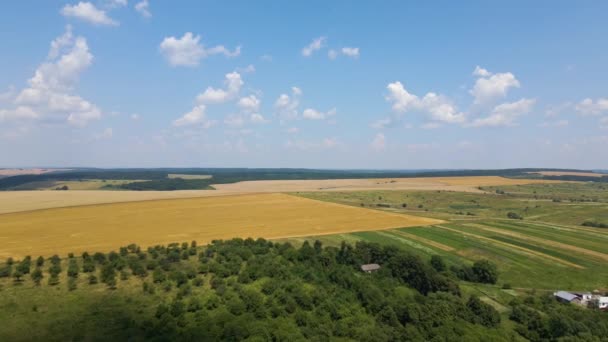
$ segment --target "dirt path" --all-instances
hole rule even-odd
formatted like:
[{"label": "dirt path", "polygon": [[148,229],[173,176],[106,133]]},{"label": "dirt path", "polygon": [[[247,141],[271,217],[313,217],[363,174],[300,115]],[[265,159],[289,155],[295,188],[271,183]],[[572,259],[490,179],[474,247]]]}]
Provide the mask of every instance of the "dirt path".
[{"label": "dirt path", "polygon": [[497,245],[510,248],[522,252],[527,255],[533,256],[539,258],[554,261],[566,266],[582,269],[585,269],[585,267],[550,255],[543,253],[531,250],[523,247],[482,236],[471,233],[461,231],[457,229],[447,227],[439,225],[435,225],[435,227],[454,232],[467,236],[471,237]]}]

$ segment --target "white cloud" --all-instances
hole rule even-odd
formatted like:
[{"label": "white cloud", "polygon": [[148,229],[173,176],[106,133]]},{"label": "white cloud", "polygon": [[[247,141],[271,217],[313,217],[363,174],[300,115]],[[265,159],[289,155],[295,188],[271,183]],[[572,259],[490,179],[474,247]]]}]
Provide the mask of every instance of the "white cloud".
[{"label": "white cloud", "polygon": [[487,70],[478,66],[477,65],[473,73],[474,76],[483,77],[487,77],[491,76],[491,73]]},{"label": "white cloud", "polygon": [[[425,113],[431,121],[447,123],[461,123],[465,121],[465,114],[458,111],[456,107],[446,98],[431,92],[428,93],[422,98],[408,92],[405,88],[402,83],[397,81],[386,85],[389,92],[385,99],[392,103],[392,109],[397,113],[402,114],[412,111],[416,111]],[[380,122],[376,124],[376,128],[391,122],[385,120],[385,123]]]},{"label": "white cloud", "polygon": [[302,116],[304,119],[315,120],[323,120],[330,117],[334,116],[337,112],[335,108],[332,109],[326,112],[323,112],[310,108],[303,110]]},{"label": "white cloud", "polygon": [[319,50],[324,47],[327,38],[322,36],[313,40],[312,42],[301,50],[302,55],[306,57],[307,57],[311,56],[314,52]]},{"label": "white cloud", "polygon": [[15,108],[2,110],[2,120],[40,120],[54,122],[65,122],[83,127],[91,120],[99,119],[102,111],[95,105],[72,93],[81,73],[91,65],[93,57],[89,50],[86,39],[80,36],[76,37],[72,34],[71,26],[67,26],[64,34],[51,42],[47,60],[36,69],[33,77],[28,80],[28,87],[23,89],[13,96],[11,101]]},{"label": "white cloud", "polygon": [[579,103],[575,106],[575,110],[582,115],[599,115],[605,112],[608,112],[608,98],[599,98],[595,101],[590,98],[586,98]]},{"label": "white cloud", "polygon": [[264,123],[269,122],[261,114],[257,113],[253,113],[250,115],[250,119],[252,123]]},{"label": "white cloud", "polygon": [[301,89],[297,87],[292,87],[292,95],[290,96],[286,94],[281,94],[277,99],[274,106],[278,117],[282,120],[292,120],[298,118],[298,110],[300,97],[302,93]]},{"label": "white cloud", "polygon": [[250,96],[243,97],[239,100],[237,104],[239,108],[246,112],[253,113],[257,113],[259,110],[261,102],[255,95],[248,95]]},{"label": "white cloud", "polygon": [[565,102],[560,104],[551,106],[546,109],[545,114],[546,117],[555,117],[568,110],[570,110],[573,108],[573,104],[570,102]]},{"label": "white cloud", "polygon": [[501,126],[510,126],[514,125],[514,121],[518,116],[529,113],[532,109],[535,103],[535,99],[527,99],[523,98],[518,101],[509,103],[504,103],[499,105],[494,108],[489,116],[484,118],[478,118],[471,123],[471,126],[476,127],[488,126],[492,127]]},{"label": "white cloud", "polygon": [[475,97],[474,104],[486,104],[494,100],[505,97],[510,88],[520,88],[520,83],[511,72],[494,74],[484,69],[477,66],[473,74],[478,77],[473,87],[470,91],[470,94]]},{"label": "white cloud", "polygon": [[133,120],[136,121],[140,119],[140,115],[135,113],[136,114],[133,114],[129,117]]},{"label": "white cloud", "polygon": [[349,47],[343,47],[341,50],[342,54],[346,56],[354,58],[358,58],[359,56],[359,48]]},{"label": "white cloud", "polygon": [[95,25],[116,26],[120,24],[108,16],[105,11],[99,9],[89,2],[80,2],[75,5],[66,5],[61,9],[61,14],[66,17],[73,17],[90,23]]},{"label": "white cloud", "polygon": [[212,120],[208,120],[206,116],[206,109],[205,105],[198,105],[189,112],[185,114],[180,118],[173,121],[173,125],[176,127],[189,126],[199,126],[203,128],[209,128],[213,126],[216,122]]},{"label": "white cloud", "polygon": [[287,129],[286,132],[290,134],[295,134],[299,132],[299,128],[295,127],[291,127]]},{"label": "white cloud", "polygon": [[168,61],[171,66],[184,66],[191,67],[198,66],[201,59],[211,55],[222,54],[228,57],[234,57],[239,55],[241,50],[240,46],[236,47],[234,51],[230,51],[222,45],[209,48],[205,48],[200,42],[200,35],[194,35],[190,32],[186,32],[180,39],[173,36],[164,38],[159,47],[162,54]]},{"label": "white cloud", "polygon": [[328,58],[332,60],[335,60],[340,54],[351,58],[355,58],[355,59],[359,57],[359,48],[351,47],[344,47],[338,50],[332,49],[331,48],[328,52]]},{"label": "white cloud", "polygon": [[600,128],[604,129],[608,129],[608,116],[606,117],[604,117],[599,120]]},{"label": "white cloud", "polygon": [[32,108],[25,106],[20,106],[14,109],[8,110],[0,109],[0,122],[7,121],[17,121],[34,120],[39,118],[39,115]]},{"label": "white cloud", "polygon": [[152,15],[149,9],[149,1],[147,0],[143,0],[139,2],[134,6],[134,7],[137,12],[141,15],[146,18],[148,18],[152,17]]},{"label": "white cloud", "polygon": [[378,133],[374,138],[371,143],[371,147],[375,150],[380,151],[385,149],[386,147],[386,139],[384,134],[382,133]]},{"label": "white cloud", "polygon": [[237,97],[244,83],[242,80],[241,75],[237,72],[232,72],[225,75],[225,79],[224,83],[226,87],[225,89],[217,89],[212,87],[208,87],[205,91],[197,96],[197,101],[202,104],[223,103],[231,100]]}]

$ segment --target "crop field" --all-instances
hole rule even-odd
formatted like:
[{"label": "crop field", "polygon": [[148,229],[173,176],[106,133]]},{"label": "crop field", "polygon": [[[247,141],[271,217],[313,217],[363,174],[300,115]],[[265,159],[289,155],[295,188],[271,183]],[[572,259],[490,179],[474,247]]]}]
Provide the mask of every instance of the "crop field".
[{"label": "crop field", "polygon": [[[564,227],[547,224],[489,220],[475,223],[449,223],[425,227],[369,232],[362,232],[310,238],[311,240],[318,239],[328,245],[339,245],[343,240],[352,243],[360,240],[400,246],[427,258],[433,255],[441,255],[449,264],[458,265],[465,263],[472,264],[475,260],[488,259],[499,265],[501,284],[509,284],[515,288],[545,290],[566,289],[586,291],[608,288],[608,270],[605,266],[608,255],[608,232],[599,230],[583,231],[573,227],[566,231]],[[299,244],[306,238],[289,239]]]},{"label": "crop field", "polygon": [[85,251],[111,250],[132,242],[146,246],[193,240],[204,243],[214,240],[237,237],[270,238],[328,234],[437,224],[442,221],[429,218],[390,213],[318,201],[282,194],[251,195],[135,202],[65,208],[6,214],[0,216],[0,258],[11,256],[65,254],[69,252],[79,253]]},{"label": "crop field", "polygon": [[[84,182],[44,182],[44,184],[34,184],[35,189],[55,189],[59,184],[68,185],[69,189],[78,191],[23,191],[0,191],[0,214],[15,212],[73,206],[164,199],[218,196],[253,193],[298,192],[329,192],[328,197],[334,192],[347,191],[386,191],[390,192],[398,190],[453,191],[472,193],[484,193],[477,187],[487,187],[489,191],[494,191],[495,186],[509,186],[526,184],[540,186],[544,185],[575,184],[556,181],[514,179],[492,176],[482,176],[480,177],[447,177],[411,178],[355,179],[307,180],[295,180],[247,181],[228,184],[213,184],[214,190],[140,191],[118,191],[94,190],[111,183],[132,182],[120,180],[103,182],[99,180],[91,180]],[[31,186],[30,182],[23,186]]]},{"label": "crop field", "polygon": [[[571,183],[492,187],[505,191],[505,194],[487,193],[466,193],[439,191],[405,191],[311,192],[298,194],[306,197],[360,207],[371,207],[384,211],[418,215],[442,219],[449,222],[426,227],[369,232],[361,232],[319,237],[324,243],[336,245],[342,241],[355,242],[359,240],[398,245],[423,256],[441,255],[452,265],[470,264],[479,259],[489,259],[499,265],[501,284],[509,284],[515,288],[547,290],[563,289],[592,291],[598,289],[608,289],[608,270],[605,266],[608,261],[608,229],[580,226],[586,220],[608,222],[608,203],[607,192],[603,184]],[[506,217],[507,212],[516,212],[523,216],[524,220],[513,220]],[[296,238],[291,240],[300,243],[305,238]]]},{"label": "crop field", "polygon": [[214,184],[213,187],[219,190],[225,190],[255,192],[284,192],[307,191],[340,191],[383,190],[440,190],[470,192],[483,192],[477,187],[528,184],[553,184],[562,182],[558,181],[535,179],[517,179],[494,176],[460,176],[458,177],[428,177],[404,178],[347,179],[309,180],[281,180],[259,181],[248,181],[226,184]]}]

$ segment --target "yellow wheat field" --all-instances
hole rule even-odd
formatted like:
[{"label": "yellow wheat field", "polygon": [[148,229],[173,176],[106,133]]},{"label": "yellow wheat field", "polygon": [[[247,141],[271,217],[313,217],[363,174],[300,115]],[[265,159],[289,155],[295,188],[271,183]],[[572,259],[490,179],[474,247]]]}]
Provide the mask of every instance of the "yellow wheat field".
[{"label": "yellow wheat field", "polygon": [[64,255],[69,252],[80,253],[84,251],[110,251],[133,242],[145,246],[195,240],[202,244],[215,239],[226,239],[235,237],[272,238],[318,235],[436,224],[439,220],[392,213],[317,201],[284,194],[253,194],[247,195],[133,202],[51,209],[0,215],[0,257],[15,257],[60,254]]}]

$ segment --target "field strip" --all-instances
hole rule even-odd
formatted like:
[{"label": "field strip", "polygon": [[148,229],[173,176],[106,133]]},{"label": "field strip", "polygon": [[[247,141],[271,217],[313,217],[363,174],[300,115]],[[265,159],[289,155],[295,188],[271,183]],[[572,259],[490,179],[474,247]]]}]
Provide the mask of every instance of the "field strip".
[{"label": "field strip", "polygon": [[590,228],[582,226],[577,226],[575,227],[571,226],[567,226],[553,223],[549,223],[533,221],[526,221],[526,224],[531,225],[535,225],[537,226],[551,228],[557,230],[564,230],[574,232],[580,232],[582,231],[586,233],[591,233],[591,235],[603,238],[608,239],[608,230],[600,228]]},{"label": "field strip", "polygon": [[465,225],[500,234],[517,238],[525,240],[533,241],[544,245],[558,248],[598,258],[604,261],[608,261],[608,254],[590,250],[584,248],[562,243],[555,241],[551,241],[544,239],[528,235],[526,235],[510,231],[487,226],[486,225],[474,224],[466,224]]},{"label": "field strip", "polygon": [[389,232],[400,235],[409,239],[410,239],[426,244],[447,252],[450,252],[455,250],[455,248],[443,244],[438,242],[434,241],[412,234],[398,230],[394,230]]},{"label": "field strip", "polygon": [[102,251],[106,252],[134,242],[144,247],[153,245],[195,240],[202,244],[218,239],[257,237],[273,239],[381,230],[430,225],[445,222],[429,218],[387,212],[314,200],[296,196],[277,194],[264,194],[160,200],[82,206],[13,213],[0,215],[0,257],[31,255],[45,255]]},{"label": "field strip", "polygon": [[414,241],[407,239],[396,234],[395,235],[393,231],[378,231],[380,232],[376,232],[376,234],[389,238],[392,240],[396,240],[413,248],[421,250],[427,253],[428,254],[436,254],[436,252],[432,249],[428,247],[422,245]]},{"label": "field strip", "polygon": [[551,260],[559,263],[563,265],[581,269],[585,269],[585,267],[550,255],[543,253],[531,250],[523,247],[508,243],[482,236],[467,232],[461,231],[457,229],[447,227],[439,225],[432,226],[435,227],[454,232],[477,239],[489,242],[493,244],[517,250],[524,254],[533,256],[542,259]]}]

